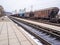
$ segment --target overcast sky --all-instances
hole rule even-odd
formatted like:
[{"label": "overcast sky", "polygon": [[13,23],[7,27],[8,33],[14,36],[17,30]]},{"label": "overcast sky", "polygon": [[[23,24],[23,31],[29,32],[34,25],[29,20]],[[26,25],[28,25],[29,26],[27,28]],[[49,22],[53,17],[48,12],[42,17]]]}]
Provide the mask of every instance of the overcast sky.
[{"label": "overcast sky", "polygon": [[60,9],[60,0],[0,0],[0,6],[1,4],[4,8],[6,12],[7,11],[12,12],[12,11],[21,9],[26,8],[27,11],[31,10],[31,4],[33,6],[33,10],[37,10],[46,8],[53,7],[59,7]]}]

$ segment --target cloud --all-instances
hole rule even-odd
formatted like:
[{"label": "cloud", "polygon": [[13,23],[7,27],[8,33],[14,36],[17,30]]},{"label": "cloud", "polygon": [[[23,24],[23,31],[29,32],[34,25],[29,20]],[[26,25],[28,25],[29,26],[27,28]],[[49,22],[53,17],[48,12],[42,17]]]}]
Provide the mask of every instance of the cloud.
[{"label": "cloud", "polygon": [[59,7],[60,9],[60,0],[0,0],[0,5],[2,5],[5,9],[7,11],[13,11],[17,9],[17,10],[21,9],[26,8],[28,12],[31,8],[31,5],[33,5],[33,10],[44,9],[42,8],[55,7]]}]

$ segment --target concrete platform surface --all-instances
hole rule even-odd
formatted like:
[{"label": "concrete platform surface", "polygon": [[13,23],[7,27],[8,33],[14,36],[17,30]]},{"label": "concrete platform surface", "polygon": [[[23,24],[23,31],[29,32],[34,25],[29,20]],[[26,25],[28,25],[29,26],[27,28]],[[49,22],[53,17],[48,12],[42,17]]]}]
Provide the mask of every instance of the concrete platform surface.
[{"label": "concrete platform surface", "polygon": [[24,29],[20,27],[18,29],[18,25],[17,25],[11,21],[8,17],[5,17],[3,21],[0,19],[1,23],[0,21],[0,45],[37,45],[29,36],[25,34],[22,30],[24,30]]},{"label": "concrete platform surface", "polygon": [[[21,20],[34,24],[47,28],[52,29],[58,31],[60,31],[60,27],[52,25],[42,23],[38,22],[25,19],[19,18],[17,19]],[[18,17],[14,17],[12,18],[16,18]]]}]

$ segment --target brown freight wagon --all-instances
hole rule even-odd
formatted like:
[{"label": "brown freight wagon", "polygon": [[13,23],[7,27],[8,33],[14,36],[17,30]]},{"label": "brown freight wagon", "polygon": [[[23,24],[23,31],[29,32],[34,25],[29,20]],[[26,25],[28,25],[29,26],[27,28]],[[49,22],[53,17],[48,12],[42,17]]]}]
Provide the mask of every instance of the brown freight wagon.
[{"label": "brown freight wagon", "polygon": [[30,18],[42,18],[46,19],[51,18],[56,18],[54,17],[58,14],[59,8],[55,7],[50,8],[45,9],[41,10],[32,12],[35,14]]}]

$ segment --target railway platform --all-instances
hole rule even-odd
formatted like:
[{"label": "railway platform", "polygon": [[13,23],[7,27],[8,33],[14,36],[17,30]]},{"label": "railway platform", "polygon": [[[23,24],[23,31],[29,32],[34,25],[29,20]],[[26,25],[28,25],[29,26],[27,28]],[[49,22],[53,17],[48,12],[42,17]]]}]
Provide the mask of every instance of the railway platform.
[{"label": "railway platform", "polygon": [[36,41],[35,43],[34,41],[35,40],[33,40],[23,31],[24,29],[17,25],[13,22],[7,17],[4,17],[0,18],[0,45],[37,45]]},{"label": "railway platform", "polygon": [[45,28],[52,29],[58,31],[60,31],[60,27],[48,24],[38,22],[25,19],[14,17],[20,20],[28,22],[34,24],[41,26]]}]

